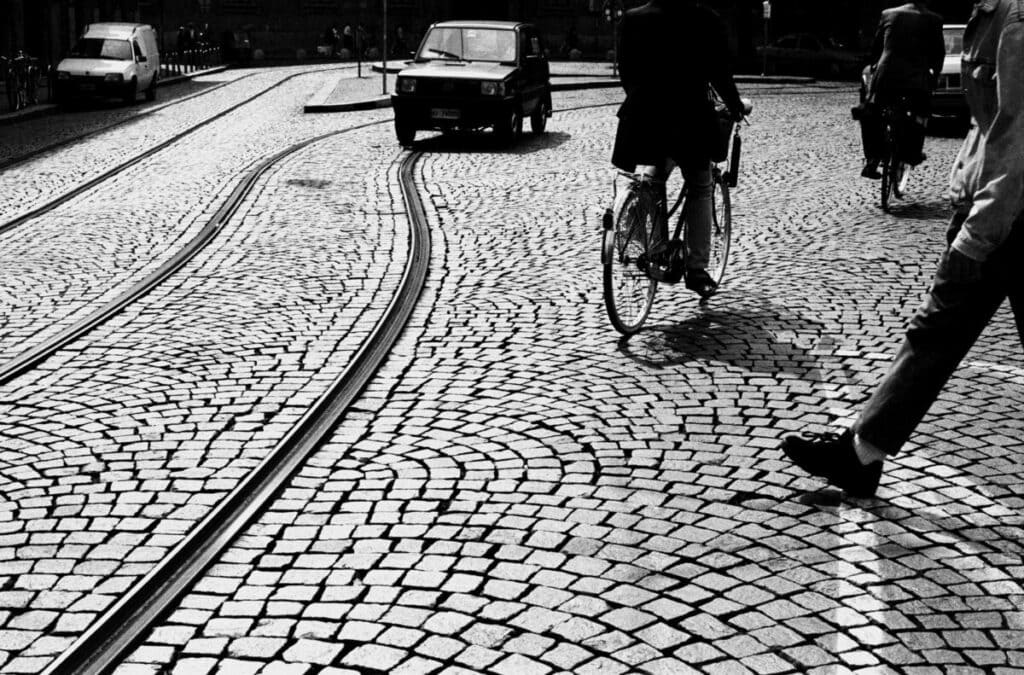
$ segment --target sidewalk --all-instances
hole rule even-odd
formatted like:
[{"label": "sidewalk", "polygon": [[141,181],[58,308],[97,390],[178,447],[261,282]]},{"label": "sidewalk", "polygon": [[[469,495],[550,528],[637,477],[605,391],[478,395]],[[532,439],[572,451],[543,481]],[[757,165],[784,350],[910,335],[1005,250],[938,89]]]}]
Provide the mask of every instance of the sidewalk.
[{"label": "sidewalk", "polygon": [[[341,112],[391,107],[390,96],[394,86],[396,74],[408,64],[404,62],[365,65],[363,78],[356,79],[347,75],[329,83],[311,97],[304,107],[305,113]],[[612,64],[607,62],[555,61],[550,64],[552,91],[560,91],[605,88],[617,88],[621,86]],[[813,78],[804,77],[737,75],[734,79],[739,83],[807,84],[814,82]],[[384,93],[385,68],[387,93]]]},{"label": "sidewalk", "polygon": [[[58,105],[47,102],[32,105],[17,111],[6,111],[0,114],[0,126],[16,122],[51,114],[58,110]],[[167,86],[198,77],[224,71],[228,66],[215,67],[165,78],[158,81],[158,87]],[[6,106],[6,91],[0,82],[0,100]]]}]

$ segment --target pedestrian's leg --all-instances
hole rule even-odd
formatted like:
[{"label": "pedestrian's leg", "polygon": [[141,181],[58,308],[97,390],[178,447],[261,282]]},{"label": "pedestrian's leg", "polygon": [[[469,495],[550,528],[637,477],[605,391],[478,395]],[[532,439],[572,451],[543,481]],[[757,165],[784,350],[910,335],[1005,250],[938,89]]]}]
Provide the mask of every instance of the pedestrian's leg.
[{"label": "pedestrian's leg", "polygon": [[980,281],[967,283],[956,281],[949,274],[949,251],[940,260],[930,293],[911,321],[904,341],[888,373],[869,399],[853,428],[861,439],[890,455],[897,453],[913,432],[1006,296],[1005,290],[991,266],[986,265]]}]

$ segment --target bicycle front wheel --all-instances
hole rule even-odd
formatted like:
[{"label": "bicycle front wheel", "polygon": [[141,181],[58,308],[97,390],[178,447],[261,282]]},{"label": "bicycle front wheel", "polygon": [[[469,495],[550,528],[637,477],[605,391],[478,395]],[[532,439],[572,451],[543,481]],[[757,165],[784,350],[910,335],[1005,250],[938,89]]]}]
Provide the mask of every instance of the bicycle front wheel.
[{"label": "bicycle front wheel", "polygon": [[640,329],[650,312],[658,283],[647,275],[645,269],[648,249],[657,219],[656,202],[652,196],[643,191],[634,191],[626,197],[619,211],[615,214],[612,228],[605,231],[602,254],[605,304],[612,325],[624,335],[634,334]]},{"label": "bicycle front wheel", "polygon": [[712,188],[712,228],[707,271],[716,284],[721,283],[725,273],[731,246],[731,204],[728,186],[724,175],[716,172]]}]

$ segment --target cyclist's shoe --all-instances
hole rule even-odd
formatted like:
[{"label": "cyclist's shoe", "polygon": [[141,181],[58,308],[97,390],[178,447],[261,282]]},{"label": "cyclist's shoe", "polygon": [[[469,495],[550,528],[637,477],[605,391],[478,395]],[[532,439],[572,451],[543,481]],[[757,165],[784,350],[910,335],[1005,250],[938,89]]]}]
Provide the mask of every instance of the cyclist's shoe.
[{"label": "cyclist's shoe", "polygon": [[922,163],[927,159],[925,153],[921,152],[915,156],[907,158],[907,163],[912,166],[916,166]]},{"label": "cyclist's shoe", "polygon": [[867,160],[861,172],[862,177],[874,180],[879,180],[883,177],[879,171],[879,162],[876,160]]},{"label": "cyclist's shoe", "polygon": [[880,480],[883,462],[879,461],[864,466],[860,461],[853,446],[853,434],[848,430],[841,435],[830,433],[817,434],[807,433],[797,436],[787,436],[779,447],[795,464],[809,473],[826,479],[830,484],[843,490],[853,497],[870,497],[875,494]]},{"label": "cyclist's shoe", "polygon": [[705,299],[713,295],[718,290],[718,285],[711,277],[706,270],[692,270],[687,272],[685,285],[688,289],[692,290]]}]

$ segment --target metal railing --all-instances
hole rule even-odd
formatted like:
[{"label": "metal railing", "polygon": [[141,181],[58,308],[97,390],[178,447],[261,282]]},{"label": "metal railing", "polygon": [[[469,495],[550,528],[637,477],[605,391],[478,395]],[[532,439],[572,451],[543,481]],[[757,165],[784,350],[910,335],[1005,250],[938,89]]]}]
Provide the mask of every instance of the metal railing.
[{"label": "metal railing", "polygon": [[221,48],[212,46],[206,46],[190,49],[164,52],[161,56],[160,78],[166,78],[184,75],[222,65],[223,61]]}]

